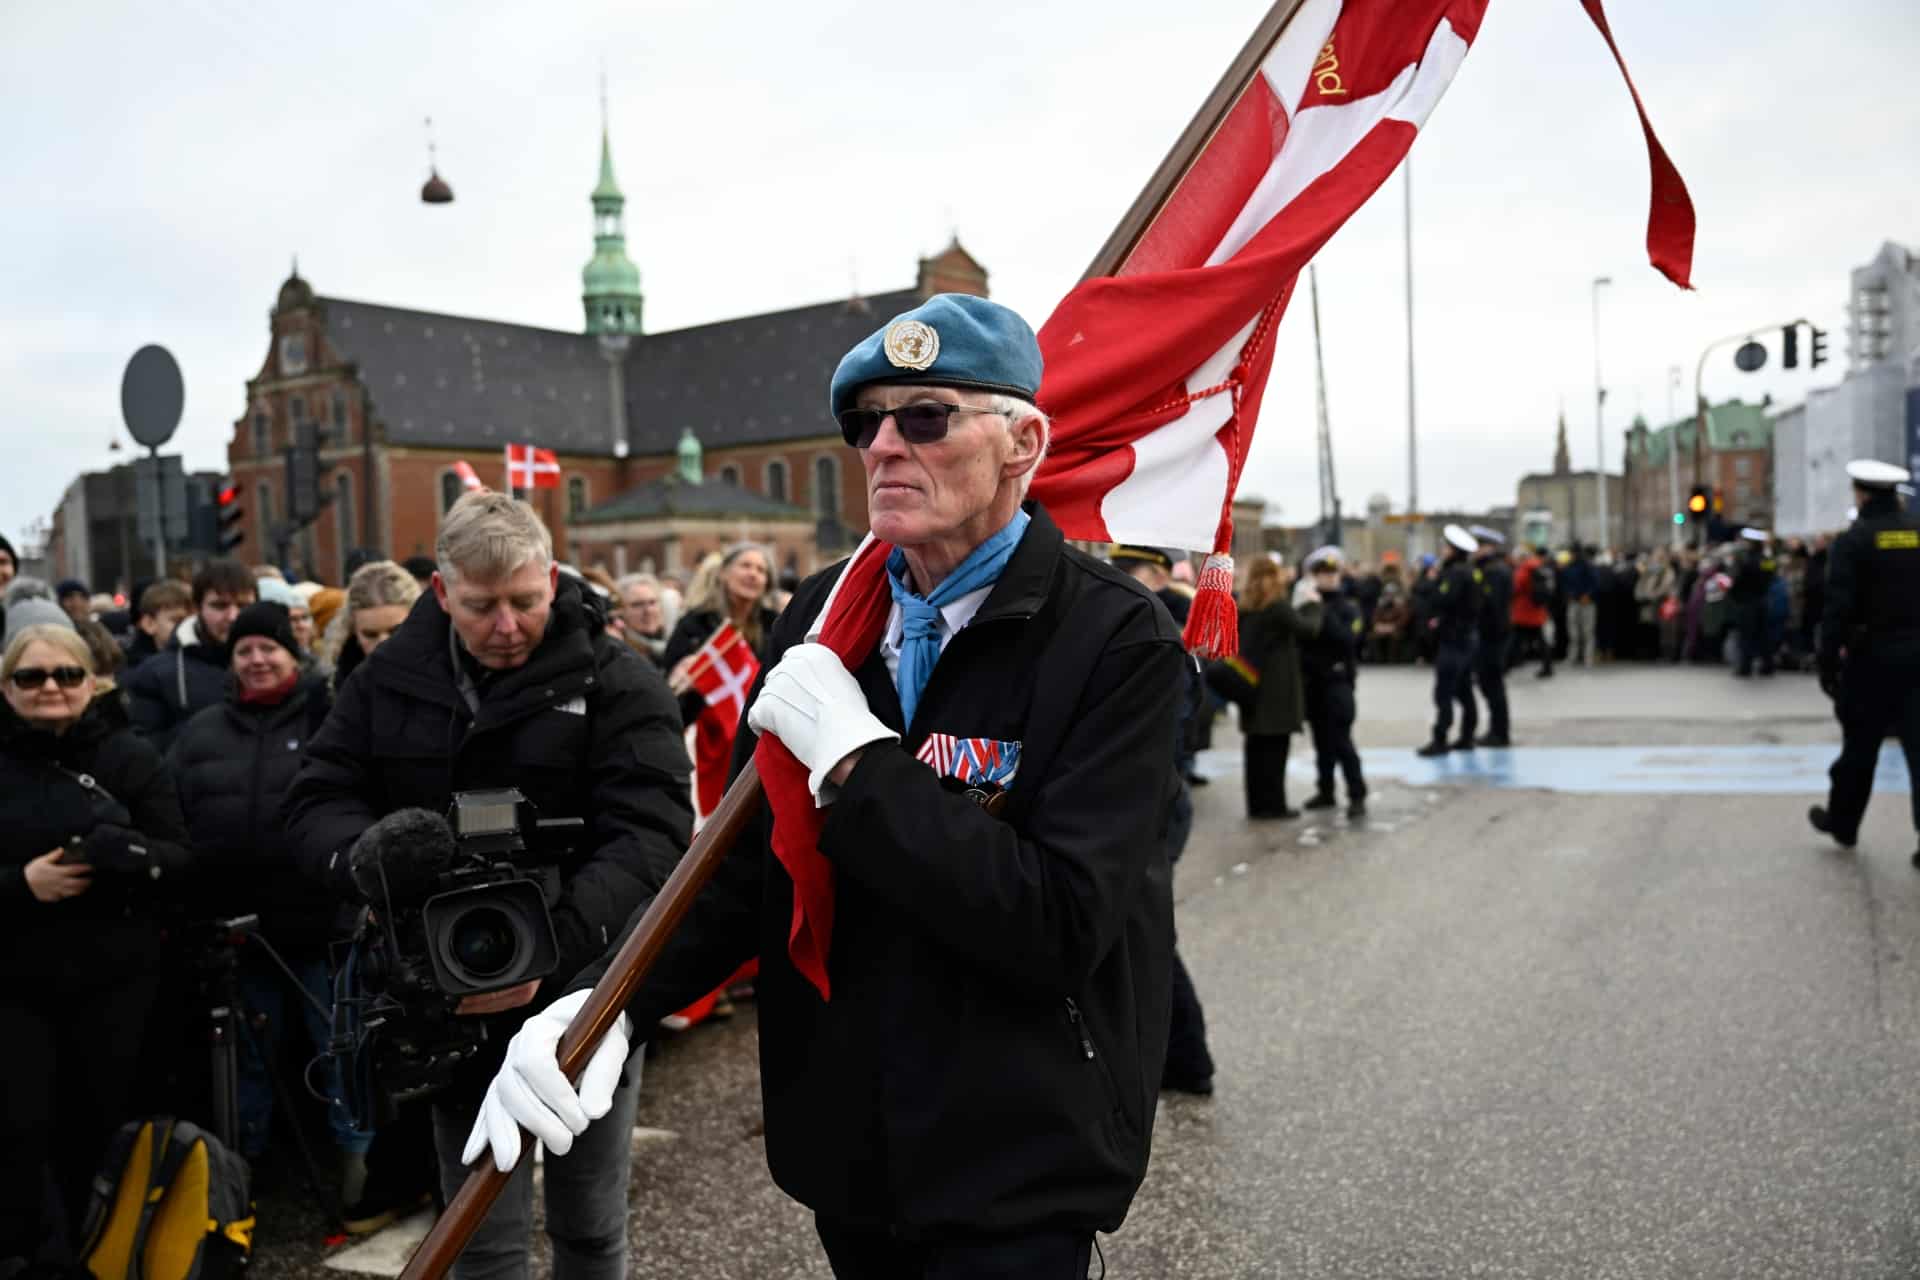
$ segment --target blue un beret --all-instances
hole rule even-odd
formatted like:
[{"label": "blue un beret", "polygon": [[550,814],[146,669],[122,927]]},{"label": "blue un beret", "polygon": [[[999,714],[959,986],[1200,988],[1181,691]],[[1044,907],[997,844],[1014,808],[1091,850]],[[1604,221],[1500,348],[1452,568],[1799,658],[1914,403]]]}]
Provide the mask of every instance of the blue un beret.
[{"label": "blue un beret", "polygon": [[830,412],[835,415],[852,406],[855,393],[862,387],[877,384],[905,384],[953,387],[1012,395],[1035,402],[1042,377],[1042,359],[1036,336],[1024,320],[1013,310],[975,295],[937,294],[914,309],[897,316],[848,352],[837,367],[830,386]]}]

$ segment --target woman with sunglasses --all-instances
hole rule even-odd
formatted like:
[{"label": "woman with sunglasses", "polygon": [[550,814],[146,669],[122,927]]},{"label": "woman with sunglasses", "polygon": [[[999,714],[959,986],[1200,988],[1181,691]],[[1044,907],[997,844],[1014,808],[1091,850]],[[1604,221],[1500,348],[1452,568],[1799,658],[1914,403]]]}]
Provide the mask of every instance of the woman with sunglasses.
[{"label": "woman with sunglasses", "polygon": [[[65,1259],[71,1249],[91,1177],[113,1131],[128,1119],[141,1042],[156,989],[161,937],[151,904],[159,886],[186,863],[186,832],[169,774],[154,747],[101,712],[91,651],[70,626],[27,626],[9,641],[0,668],[0,975],[0,1215],[0,1274],[11,1257]],[[64,1218],[50,1220],[45,1212],[49,1176]]]}]

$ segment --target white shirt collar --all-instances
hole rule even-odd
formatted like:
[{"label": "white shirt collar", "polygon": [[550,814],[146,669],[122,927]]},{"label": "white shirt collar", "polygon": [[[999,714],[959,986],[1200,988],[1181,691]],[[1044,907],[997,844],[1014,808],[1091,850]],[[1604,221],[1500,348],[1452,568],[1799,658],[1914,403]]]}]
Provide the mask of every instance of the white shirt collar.
[{"label": "white shirt collar", "polygon": [[[954,635],[969,623],[991,593],[994,584],[988,584],[939,607],[940,619],[938,638],[942,652]],[[896,671],[903,632],[903,612],[896,601],[891,607],[881,645],[881,652],[890,672]]]}]

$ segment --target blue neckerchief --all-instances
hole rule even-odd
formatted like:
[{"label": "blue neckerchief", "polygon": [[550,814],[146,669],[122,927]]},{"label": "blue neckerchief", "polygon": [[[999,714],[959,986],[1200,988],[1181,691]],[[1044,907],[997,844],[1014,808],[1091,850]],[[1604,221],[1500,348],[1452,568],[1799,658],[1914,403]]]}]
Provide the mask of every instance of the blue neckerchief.
[{"label": "blue neckerchief", "polygon": [[902,634],[896,681],[906,725],[911,727],[918,702],[940,654],[938,630],[942,606],[998,580],[1021,540],[1031,519],[1023,510],[1016,510],[1013,519],[1001,530],[979,545],[925,598],[915,594],[909,584],[905,554],[896,547],[886,561],[892,598],[902,611]]}]

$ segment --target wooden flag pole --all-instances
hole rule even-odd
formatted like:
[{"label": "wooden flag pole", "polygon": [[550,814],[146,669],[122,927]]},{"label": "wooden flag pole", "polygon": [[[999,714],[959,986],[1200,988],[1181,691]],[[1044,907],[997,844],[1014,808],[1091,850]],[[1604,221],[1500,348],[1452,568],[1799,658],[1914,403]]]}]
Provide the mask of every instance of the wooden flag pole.
[{"label": "wooden flag pole", "polygon": [[1258,74],[1260,67],[1305,0],[1276,0],[1261,22],[1092,261],[1083,276],[1083,280],[1116,275],[1157,220],[1164,207]]},{"label": "wooden flag pole", "polygon": [[[563,1036],[558,1049],[559,1066],[575,1082],[601,1040],[613,1025],[762,800],[764,790],[751,760],[737,776],[687,852],[628,937]],[[402,1280],[436,1280],[446,1274],[510,1178],[496,1168],[490,1154],[483,1154],[402,1272]],[[532,1160],[534,1138],[522,1129],[522,1160]]]}]

